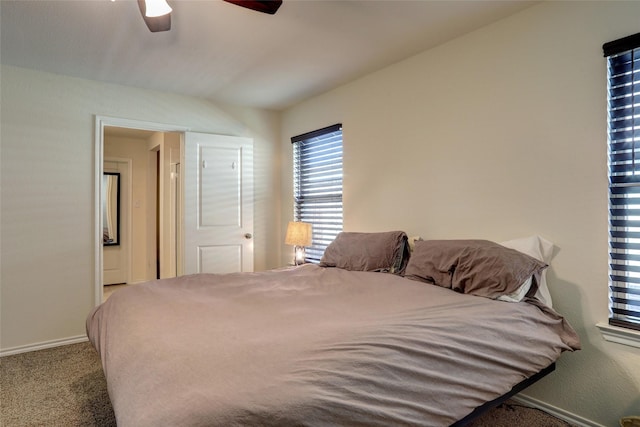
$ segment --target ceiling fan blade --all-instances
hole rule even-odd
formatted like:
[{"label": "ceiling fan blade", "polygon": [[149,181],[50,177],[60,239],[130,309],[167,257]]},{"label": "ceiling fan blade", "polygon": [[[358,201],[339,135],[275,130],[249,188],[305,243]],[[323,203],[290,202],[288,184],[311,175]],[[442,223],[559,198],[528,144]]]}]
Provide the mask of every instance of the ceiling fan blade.
[{"label": "ceiling fan blade", "polygon": [[138,5],[143,19],[147,26],[151,32],[158,32],[167,31],[171,29],[171,13],[165,15],[154,17],[146,17],[146,7],[145,0],[138,0]]},{"label": "ceiling fan blade", "polygon": [[224,0],[230,3],[244,7],[253,10],[273,15],[279,8],[282,4],[282,0]]}]

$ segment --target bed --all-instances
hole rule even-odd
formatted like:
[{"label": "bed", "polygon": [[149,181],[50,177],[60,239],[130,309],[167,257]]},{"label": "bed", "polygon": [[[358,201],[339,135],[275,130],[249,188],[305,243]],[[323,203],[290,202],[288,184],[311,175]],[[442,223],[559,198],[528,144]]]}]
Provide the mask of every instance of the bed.
[{"label": "bed", "polygon": [[[535,297],[544,268],[529,272],[528,290],[521,300],[509,302],[464,291],[477,291],[476,274],[463,273],[469,241],[451,243],[458,272],[448,266],[440,249],[434,258],[431,243],[417,245],[411,257],[407,257],[405,233],[395,233],[391,240],[373,236],[383,247],[383,257],[369,243],[354,256],[347,248],[372,236],[351,236],[328,248],[322,263],[254,273],[200,274],[149,282],[118,291],[87,316],[87,334],[100,355],[118,426],[182,426],[415,425],[434,426],[463,425],[478,409],[510,393],[515,385],[549,372],[563,351],[579,350],[579,339],[565,319]],[[431,269],[449,269],[445,285]],[[484,253],[482,263],[497,264]],[[426,255],[432,267],[422,265]],[[514,289],[504,289],[499,292],[513,294]]]}]

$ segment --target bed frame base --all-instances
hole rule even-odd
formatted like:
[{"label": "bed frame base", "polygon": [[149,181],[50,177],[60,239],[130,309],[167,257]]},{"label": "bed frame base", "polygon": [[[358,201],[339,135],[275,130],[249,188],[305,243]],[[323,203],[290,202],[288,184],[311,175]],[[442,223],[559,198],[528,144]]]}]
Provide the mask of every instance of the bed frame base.
[{"label": "bed frame base", "polygon": [[451,427],[462,427],[467,426],[470,422],[491,409],[496,407],[505,401],[555,370],[555,363],[553,363],[537,373],[517,384],[508,392],[502,396],[501,396],[478,407],[464,418],[451,425]]}]

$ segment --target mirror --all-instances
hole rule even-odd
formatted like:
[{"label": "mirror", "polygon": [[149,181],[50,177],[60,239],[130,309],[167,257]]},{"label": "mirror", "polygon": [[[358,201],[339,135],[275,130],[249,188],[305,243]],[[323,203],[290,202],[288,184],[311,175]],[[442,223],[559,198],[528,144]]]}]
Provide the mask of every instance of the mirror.
[{"label": "mirror", "polygon": [[119,245],[120,237],[120,229],[119,225],[120,219],[120,173],[105,172],[103,176],[102,189],[103,228],[103,246],[112,246]]}]

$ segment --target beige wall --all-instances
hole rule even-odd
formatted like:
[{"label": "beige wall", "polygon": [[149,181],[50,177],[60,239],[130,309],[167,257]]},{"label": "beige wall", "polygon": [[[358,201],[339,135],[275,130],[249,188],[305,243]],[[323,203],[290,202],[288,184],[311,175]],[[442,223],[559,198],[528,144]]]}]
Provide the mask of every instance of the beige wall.
[{"label": "beige wall", "polygon": [[280,114],[263,110],[223,107],[201,99],[101,83],[2,65],[0,76],[0,130],[1,150],[0,177],[2,184],[0,210],[0,351],[12,351],[85,336],[84,322],[95,301],[94,242],[94,115],[169,124],[187,127],[193,131],[252,137],[254,141],[255,175],[255,270],[280,266],[279,198]]},{"label": "beige wall", "polygon": [[[537,234],[556,243],[556,254],[548,275],[555,308],[566,316],[581,336],[583,351],[563,355],[556,372],[526,392],[529,396],[602,425],[615,426],[620,415],[640,413],[640,349],[604,341],[595,324],[607,320],[607,237],[606,68],[601,49],[602,43],[637,32],[640,2],[547,2],[307,101],[283,113],[282,226],[291,218],[291,151],[289,137],[341,121],[344,127],[344,222],[346,231],[377,231],[398,229],[427,238],[484,238],[497,241]],[[289,253],[283,245],[283,263]]]}]

